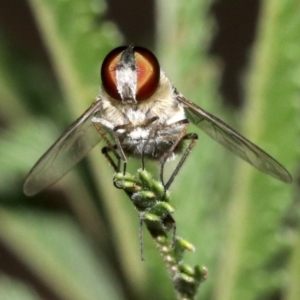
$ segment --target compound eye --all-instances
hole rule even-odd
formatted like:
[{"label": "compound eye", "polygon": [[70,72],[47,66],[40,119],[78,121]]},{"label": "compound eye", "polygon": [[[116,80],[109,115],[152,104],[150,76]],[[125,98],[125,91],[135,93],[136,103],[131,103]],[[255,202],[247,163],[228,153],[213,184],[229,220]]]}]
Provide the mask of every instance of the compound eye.
[{"label": "compound eye", "polygon": [[160,68],[159,63],[155,55],[149,50],[145,48],[141,47],[134,47],[134,51],[136,62],[138,80],[137,81],[137,88],[136,99],[139,101],[145,100],[152,96],[156,91],[159,84],[160,74]]},{"label": "compound eye", "polygon": [[[135,69],[137,73],[136,100],[141,101],[145,100],[152,96],[156,90],[158,86],[160,77],[160,68],[158,60],[152,52],[145,48],[136,46],[138,47],[133,47],[133,52],[135,64]],[[127,47],[123,46],[114,49],[107,55],[103,62],[101,69],[101,76],[103,87],[108,94],[113,98],[118,100],[122,100],[117,88],[118,84],[116,74],[118,64],[120,63],[122,54]]]},{"label": "compound eye", "polygon": [[120,95],[118,92],[117,87],[116,72],[117,66],[120,60],[121,56],[123,52],[127,47],[126,46],[122,46],[114,49],[110,52],[108,54],[105,58],[102,64],[101,71],[101,78],[103,87],[108,94],[113,98],[118,100],[122,100]]}]

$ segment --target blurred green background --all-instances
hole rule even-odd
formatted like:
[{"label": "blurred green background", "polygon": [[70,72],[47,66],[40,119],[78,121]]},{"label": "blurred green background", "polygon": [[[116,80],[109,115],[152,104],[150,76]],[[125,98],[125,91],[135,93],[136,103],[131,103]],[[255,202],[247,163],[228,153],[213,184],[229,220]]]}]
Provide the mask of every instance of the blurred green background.
[{"label": "blurred green background", "polygon": [[[35,299],[65,300],[102,299],[175,299],[171,281],[149,235],[145,233],[145,262],[140,260],[138,232],[138,215],[122,191],[117,190],[112,186],[113,171],[100,153],[101,145],[97,146],[83,162],[53,187],[32,198],[22,194],[22,183],[30,168],[71,122],[75,120],[93,101],[100,88],[99,71],[102,60],[111,49],[123,44],[133,43],[148,47],[156,53],[162,67],[179,91],[189,99],[227,122],[286,166],[294,178],[293,185],[286,185],[257,171],[231,154],[193,127],[200,137],[197,145],[171,188],[178,234],[193,243],[197,251],[186,256],[187,263],[205,265],[209,271],[209,278],[200,287],[197,299],[231,300],[235,299],[298,300],[300,296],[299,157],[300,39],[300,3],[292,0],[256,1],[215,1],[211,0],[169,1],[126,1],[76,0],[48,0],[8,1],[2,0],[0,16],[0,294],[0,299]],[[139,162],[130,161],[131,169],[135,170],[140,166]]]}]

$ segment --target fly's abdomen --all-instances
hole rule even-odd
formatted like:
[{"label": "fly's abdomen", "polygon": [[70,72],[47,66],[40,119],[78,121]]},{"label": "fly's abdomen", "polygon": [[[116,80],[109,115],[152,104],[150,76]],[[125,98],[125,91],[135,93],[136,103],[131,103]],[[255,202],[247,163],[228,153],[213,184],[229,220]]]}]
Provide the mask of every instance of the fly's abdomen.
[{"label": "fly's abdomen", "polygon": [[[159,130],[154,133],[148,129],[136,128],[131,132],[119,137],[123,150],[127,155],[139,157],[144,152],[145,157],[152,159],[159,159],[167,152],[168,152],[177,139],[178,137],[178,132],[173,132],[173,134],[166,134],[165,130]],[[175,151],[170,152],[170,158],[174,158],[176,153],[180,152],[182,147],[182,141],[176,146]]]}]

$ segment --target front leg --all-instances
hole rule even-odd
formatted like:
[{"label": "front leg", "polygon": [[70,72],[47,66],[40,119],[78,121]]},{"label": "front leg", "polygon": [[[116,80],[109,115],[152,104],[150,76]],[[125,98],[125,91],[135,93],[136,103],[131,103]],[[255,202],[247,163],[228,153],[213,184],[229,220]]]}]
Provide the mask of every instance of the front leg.
[{"label": "front leg", "polygon": [[[185,160],[196,142],[198,138],[198,136],[193,134],[186,134],[186,131],[188,127],[189,123],[188,119],[183,119],[181,120],[176,122],[168,125],[170,127],[175,127],[182,126],[182,128],[176,139],[168,150],[169,151],[165,152],[160,161],[161,165],[160,174],[160,179],[166,190],[169,188],[175,177],[178,173]],[[173,172],[167,183],[165,185],[163,176],[164,174],[164,168],[165,164],[170,156],[171,156],[178,145],[181,141],[187,139],[188,139],[192,140],[190,144],[186,150],[185,151],[180,161]]]},{"label": "front leg", "polygon": [[[182,166],[186,159],[190,153],[192,149],[195,145],[198,139],[198,135],[194,133],[189,133],[187,134],[186,134],[182,137],[180,139],[178,142],[178,143],[183,140],[191,140],[190,144],[188,146],[184,152],[180,160],[169,179],[167,183],[164,186],[167,191],[174,180]],[[161,178],[163,176],[162,172],[161,174]],[[161,167],[163,173],[163,166],[162,168]]]},{"label": "front leg", "polygon": [[[120,163],[122,159],[124,163],[123,169],[123,172],[125,175],[126,169],[127,160],[123,150],[120,144],[119,138],[117,137],[115,133],[114,128],[111,123],[106,120],[99,117],[92,117],[92,122],[94,126],[106,143],[108,145],[102,149],[102,153],[113,167],[117,173],[118,172],[120,171]],[[113,145],[108,138],[107,139],[106,133],[103,128],[106,128],[112,132],[115,140],[117,145]],[[113,152],[113,153],[117,160],[117,164],[116,165],[110,156],[109,156],[108,152]],[[121,153],[121,157],[119,154],[117,150]]]},{"label": "front leg", "polygon": [[[151,124],[153,125],[150,130],[149,134],[144,144],[143,145],[141,156],[142,164],[142,168],[144,171],[145,167],[145,150],[150,141],[155,135],[158,125],[158,124],[154,122],[156,121],[160,118],[158,116],[154,116],[145,120],[139,124],[135,126],[131,123],[124,124],[120,125],[114,127],[114,132],[119,131],[117,130],[122,130],[126,132],[130,132],[136,127],[144,128],[144,129],[151,126]],[[122,146],[120,143],[119,139],[115,138],[117,144],[120,151],[122,157],[125,157],[125,153],[123,151]],[[119,141],[119,146],[118,144]]]}]

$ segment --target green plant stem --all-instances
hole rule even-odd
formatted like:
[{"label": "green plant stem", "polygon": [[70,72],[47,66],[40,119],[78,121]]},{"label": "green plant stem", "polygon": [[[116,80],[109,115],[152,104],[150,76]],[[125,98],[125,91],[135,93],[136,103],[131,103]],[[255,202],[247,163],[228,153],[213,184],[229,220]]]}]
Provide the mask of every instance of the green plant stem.
[{"label": "green plant stem", "polygon": [[[154,242],[162,257],[171,279],[178,299],[183,300],[189,300],[195,297],[201,282],[205,280],[207,276],[207,268],[198,266],[191,267],[183,263],[183,255],[185,250],[195,251],[195,247],[185,240],[176,236],[176,223],[172,215],[175,210],[170,204],[170,194],[164,188],[160,182],[153,180],[151,174],[143,170],[139,170],[136,176],[130,174],[116,173],[114,180],[115,186],[124,190],[134,205],[139,214],[140,222],[140,234],[141,256],[143,260],[143,244],[142,225],[145,224]],[[170,230],[172,233],[172,238],[167,237]]]}]

